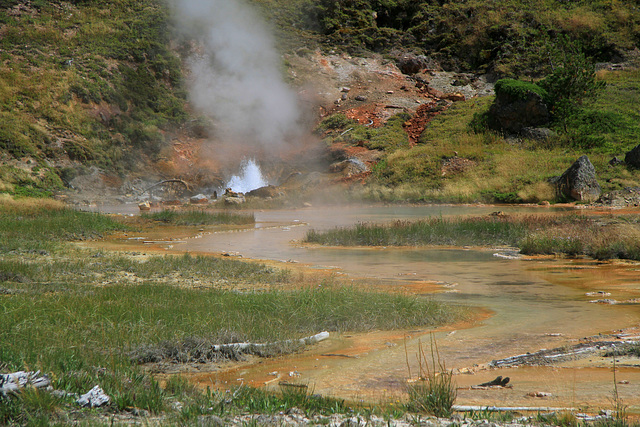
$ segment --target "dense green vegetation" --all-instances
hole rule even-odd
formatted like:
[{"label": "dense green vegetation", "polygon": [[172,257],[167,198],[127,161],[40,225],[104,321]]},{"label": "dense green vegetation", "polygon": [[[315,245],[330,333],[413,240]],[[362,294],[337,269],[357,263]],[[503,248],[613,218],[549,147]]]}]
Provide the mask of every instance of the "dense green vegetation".
[{"label": "dense green vegetation", "polygon": [[630,2],[597,0],[570,2],[551,0],[532,2],[516,0],[502,0],[494,3],[477,0],[456,1],[370,0],[349,0],[343,1],[321,0],[314,2],[298,2],[307,6],[313,19],[308,21],[314,29],[325,35],[333,45],[354,51],[366,49],[389,51],[394,48],[411,49],[427,52],[448,68],[458,68],[476,71],[493,71],[503,75],[537,74],[548,69],[550,65],[544,55],[546,47],[558,34],[565,34],[584,45],[588,55],[600,61],[611,60],[620,50],[631,49],[638,44],[640,29],[640,12]]},{"label": "dense green vegetation", "polygon": [[359,124],[355,121],[349,119],[342,114],[336,114],[332,115],[320,122],[316,128],[315,132],[319,134],[329,132],[324,141],[328,143],[344,143],[352,145],[362,145],[366,143],[366,146],[371,149],[378,149],[390,152],[403,148],[405,149],[409,148],[409,142],[408,137],[403,128],[403,123],[412,117],[407,113],[401,113],[391,117],[380,128],[374,128]]},{"label": "dense green vegetation", "polygon": [[341,228],[320,232],[312,230],[307,233],[305,241],[325,245],[360,246],[420,246],[433,245],[456,246],[509,246],[518,247],[523,254],[556,254],[574,256],[585,255],[598,259],[610,259],[614,258],[640,260],[640,222],[636,216],[590,217],[573,215],[555,216],[529,216],[462,217],[444,218],[433,218],[417,221],[397,221],[387,224],[374,224],[364,223],[351,227]]},{"label": "dense green vegetation", "polygon": [[[0,167],[0,191],[16,193],[30,187],[32,191],[58,189],[75,176],[83,165],[94,164],[119,173],[135,165],[135,159],[156,155],[165,142],[164,132],[180,125],[187,118],[180,60],[175,52],[169,49],[170,36],[168,11],[161,2],[154,0],[122,0],[91,2],[33,1],[26,3],[6,0],[0,3],[0,23],[3,33],[0,43],[0,106],[0,148],[9,159],[30,158],[28,163],[19,168],[6,166]],[[51,167],[65,159],[80,162],[74,166]]]}]

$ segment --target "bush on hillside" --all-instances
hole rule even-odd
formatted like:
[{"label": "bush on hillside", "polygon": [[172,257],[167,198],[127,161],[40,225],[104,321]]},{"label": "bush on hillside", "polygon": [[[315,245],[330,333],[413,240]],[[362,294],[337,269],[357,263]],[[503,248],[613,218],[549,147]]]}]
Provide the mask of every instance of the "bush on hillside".
[{"label": "bush on hillside", "polygon": [[534,83],[512,79],[501,79],[495,83],[495,91],[497,96],[505,95],[511,99],[518,100],[526,100],[529,92],[537,93],[543,99],[548,99],[549,94],[545,89]]}]

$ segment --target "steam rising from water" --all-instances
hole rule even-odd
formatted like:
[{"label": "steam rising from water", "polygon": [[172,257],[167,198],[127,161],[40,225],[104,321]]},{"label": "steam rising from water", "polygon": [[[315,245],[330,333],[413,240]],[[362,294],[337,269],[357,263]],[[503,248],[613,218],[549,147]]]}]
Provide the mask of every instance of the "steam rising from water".
[{"label": "steam rising from water", "polygon": [[241,169],[239,175],[234,175],[225,186],[230,189],[231,187],[232,191],[244,193],[269,185],[263,177],[260,169],[257,163],[252,159],[249,160],[244,160],[241,165]]},{"label": "steam rising from water", "polygon": [[192,83],[190,89],[192,104],[203,113],[212,115],[217,120],[218,128],[225,131],[224,138],[249,144],[260,148],[277,149],[297,128],[300,112],[295,93],[283,82],[280,69],[281,63],[272,38],[258,15],[241,0],[174,0],[176,21],[181,31],[198,41],[201,48],[198,54],[191,58]]}]

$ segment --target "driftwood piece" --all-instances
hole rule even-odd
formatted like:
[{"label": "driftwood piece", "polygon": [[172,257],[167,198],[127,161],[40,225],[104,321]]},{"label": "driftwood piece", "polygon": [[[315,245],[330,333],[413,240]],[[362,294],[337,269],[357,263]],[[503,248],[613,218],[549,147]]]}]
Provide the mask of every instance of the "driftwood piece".
[{"label": "driftwood piece", "polygon": [[601,351],[613,351],[617,348],[631,344],[639,344],[638,340],[623,340],[619,341],[593,341],[584,343],[580,343],[569,347],[560,347],[552,349],[544,349],[536,352],[517,355],[497,360],[491,361],[488,365],[493,368],[499,368],[528,365],[532,366],[541,365],[545,365],[586,357]]},{"label": "driftwood piece", "polygon": [[495,386],[504,387],[509,383],[510,379],[511,378],[507,377],[503,378],[502,376],[497,376],[494,380],[480,384],[476,387],[491,387]]},{"label": "driftwood piece", "polygon": [[459,405],[453,405],[452,410],[459,412],[562,412],[566,411],[568,412],[577,411],[577,408],[544,407],[525,407],[521,406],[511,407],[483,406]]},{"label": "driftwood piece", "polygon": [[36,388],[44,388],[50,385],[50,379],[45,375],[41,375],[39,371],[33,372],[17,371],[17,372],[5,374],[0,374],[0,395],[7,397],[8,394],[16,394],[23,388],[30,385]]},{"label": "driftwood piece", "polygon": [[215,351],[220,351],[228,349],[237,351],[241,351],[253,348],[263,348],[277,344],[291,344],[298,343],[303,345],[307,345],[322,341],[329,338],[329,332],[323,330],[323,332],[297,340],[289,340],[273,343],[234,343],[217,345],[213,345],[212,348]]}]

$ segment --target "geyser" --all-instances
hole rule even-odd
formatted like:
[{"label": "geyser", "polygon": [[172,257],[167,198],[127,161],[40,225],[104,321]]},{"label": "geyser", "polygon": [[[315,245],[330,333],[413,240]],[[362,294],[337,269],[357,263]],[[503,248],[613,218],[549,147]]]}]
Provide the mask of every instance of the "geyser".
[{"label": "geyser", "polygon": [[226,185],[227,188],[231,188],[232,191],[237,192],[245,193],[258,188],[268,185],[268,183],[262,175],[259,165],[253,159],[249,159],[242,162],[239,174],[232,177]]}]

